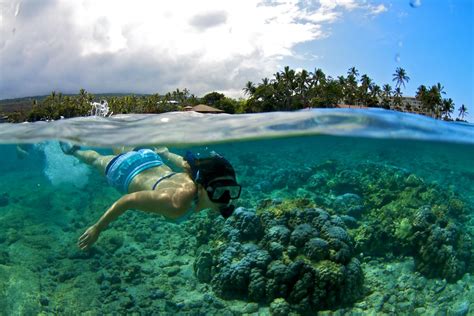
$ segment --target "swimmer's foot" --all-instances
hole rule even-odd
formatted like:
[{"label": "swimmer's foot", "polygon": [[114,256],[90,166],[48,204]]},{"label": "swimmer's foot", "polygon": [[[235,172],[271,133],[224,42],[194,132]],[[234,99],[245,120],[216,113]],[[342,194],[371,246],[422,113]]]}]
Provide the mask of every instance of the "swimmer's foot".
[{"label": "swimmer's foot", "polygon": [[76,151],[80,149],[80,146],[70,144],[70,143],[60,141],[59,143],[62,151],[66,154],[69,155],[73,155]]}]

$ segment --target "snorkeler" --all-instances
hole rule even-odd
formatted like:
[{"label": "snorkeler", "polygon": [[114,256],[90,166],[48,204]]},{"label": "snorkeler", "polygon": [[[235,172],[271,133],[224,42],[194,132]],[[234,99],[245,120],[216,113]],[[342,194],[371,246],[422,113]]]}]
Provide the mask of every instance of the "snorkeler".
[{"label": "snorkeler", "polygon": [[[67,154],[73,155],[80,160],[97,168],[107,179],[109,183],[124,194],[102,216],[96,223],[87,229],[83,235],[79,237],[78,245],[80,249],[86,250],[97,240],[101,232],[114,220],[129,209],[137,209],[145,212],[162,215],[167,219],[177,222],[182,222],[194,213],[207,209],[219,212],[226,219],[233,213],[235,206],[230,204],[231,200],[238,199],[242,188],[237,182],[235,172],[231,164],[223,157],[217,154],[204,158],[199,158],[188,151],[185,157],[169,152],[166,147],[151,149],[138,149],[116,155],[108,155],[104,156],[93,150],[82,150],[77,146],[61,143],[62,150]],[[183,172],[175,172],[164,163],[164,159]]]}]

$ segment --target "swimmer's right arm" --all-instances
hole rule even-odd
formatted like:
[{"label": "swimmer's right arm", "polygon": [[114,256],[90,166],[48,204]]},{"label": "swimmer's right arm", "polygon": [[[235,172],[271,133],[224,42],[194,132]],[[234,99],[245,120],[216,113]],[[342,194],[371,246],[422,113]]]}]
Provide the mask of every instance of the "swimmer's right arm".
[{"label": "swimmer's right arm", "polygon": [[78,245],[81,250],[86,250],[96,242],[100,234],[108,225],[111,222],[117,218],[125,212],[128,208],[128,195],[125,195],[114,203],[102,216],[97,222],[86,230],[80,237],[78,241]]},{"label": "swimmer's right arm", "polygon": [[81,250],[86,250],[96,242],[101,232],[113,221],[129,209],[136,209],[151,213],[163,215],[169,218],[175,217],[192,200],[193,192],[188,192],[182,189],[174,190],[170,195],[168,192],[146,191],[141,191],[125,195],[114,203],[102,216],[95,224],[88,228],[84,234],[79,238],[78,245]]}]

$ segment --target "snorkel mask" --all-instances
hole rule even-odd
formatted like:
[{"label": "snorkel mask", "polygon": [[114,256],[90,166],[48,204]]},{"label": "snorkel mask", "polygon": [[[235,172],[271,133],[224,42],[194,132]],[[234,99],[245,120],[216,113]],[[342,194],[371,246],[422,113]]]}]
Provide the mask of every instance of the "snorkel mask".
[{"label": "snorkel mask", "polygon": [[231,200],[240,198],[241,187],[236,181],[235,176],[235,172],[231,164],[223,157],[214,152],[211,153],[211,157],[205,158],[199,158],[191,152],[187,150],[185,157],[185,159],[191,167],[191,174],[195,182],[203,185],[210,200],[215,203],[224,204],[226,205],[219,207],[219,211],[224,218],[230,217],[236,206],[229,204]]}]

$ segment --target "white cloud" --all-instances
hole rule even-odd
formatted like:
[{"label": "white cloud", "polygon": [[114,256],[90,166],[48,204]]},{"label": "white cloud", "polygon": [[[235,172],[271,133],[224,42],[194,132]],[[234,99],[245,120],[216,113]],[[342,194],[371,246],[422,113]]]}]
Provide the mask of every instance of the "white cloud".
[{"label": "white cloud", "polygon": [[374,14],[384,12],[386,7],[367,4],[365,0],[275,1],[222,1],[214,0],[188,1],[182,0],[166,1],[74,0],[27,0],[0,2],[0,98],[48,93],[52,90],[75,92],[82,88],[95,92],[112,92],[116,91],[145,93],[164,92],[177,88],[187,88],[197,95],[214,90],[235,94],[249,80],[258,80],[275,72],[281,59],[295,54],[293,50],[296,45],[328,36],[326,25],[342,18],[345,12],[358,9]]},{"label": "white cloud", "polygon": [[385,5],[381,4],[374,6],[369,7],[370,11],[370,14],[375,15],[381,14],[382,13],[388,11],[387,7]]}]

